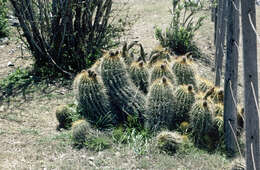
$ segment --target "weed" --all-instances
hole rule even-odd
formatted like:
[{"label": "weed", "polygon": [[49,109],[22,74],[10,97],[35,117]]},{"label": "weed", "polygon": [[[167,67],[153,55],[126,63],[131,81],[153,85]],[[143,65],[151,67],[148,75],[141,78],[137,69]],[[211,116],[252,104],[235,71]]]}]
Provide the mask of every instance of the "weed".
[{"label": "weed", "polygon": [[34,81],[33,77],[30,73],[30,71],[26,69],[21,69],[19,68],[10,74],[5,78],[0,81],[0,91],[2,91],[2,95],[5,96],[9,96],[16,92],[20,90],[24,92],[30,84]]},{"label": "weed", "polygon": [[21,132],[22,135],[30,134],[33,135],[39,135],[39,132],[35,129],[22,129]]},{"label": "weed", "polygon": [[109,149],[111,146],[111,142],[108,137],[102,136],[94,136],[90,138],[85,141],[84,145],[86,148],[97,152],[100,151],[107,149]]},{"label": "weed", "polygon": [[205,16],[201,16],[198,20],[194,21],[194,17],[203,7],[204,6],[200,3],[196,3],[192,1],[179,1],[173,0],[172,18],[170,25],[163,34],[162,28],[156,27],[155,32],[155,36],[162,46],[170,49],[177,54],[182,55],[187,53],[190,52],[194,55],[198,54],[198,49],[195,45],[193,41],[194,35],[195,37],[195,33],[202,25],[202,23],[205,18]]}]

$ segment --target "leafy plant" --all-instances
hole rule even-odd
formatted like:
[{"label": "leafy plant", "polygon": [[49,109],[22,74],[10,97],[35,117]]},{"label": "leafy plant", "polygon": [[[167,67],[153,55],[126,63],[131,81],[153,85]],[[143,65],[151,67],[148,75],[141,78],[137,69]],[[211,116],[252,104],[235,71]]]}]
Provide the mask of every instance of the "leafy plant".
[{"label": "leafy plant", "polygon": [[29,84],[30,84],[35,81],[29,70],[25,69],[21,69],[19,68],[15,70],[15,71],[10,74],[5,78],[0,81],[0,91],[1,91],[3,96],[8,96],[14,93],[15,91],[23,89],[21,90],[23,90],[27,88]]},{"label": "leafy plant", "polygon": [[181,55],[190,52],[194,53],[195,52],[197,48],[194,43],[193,40],[195,33],[202,25],[202,23],[205,18],[205,16],[200,16],[196,21],[195,16],[203,7],[202,3],[197,3],[192,1],[180,0],[173,0],[172,5],[173,3],[173,8],[171,12],[172,18],[171,22],[164,34],[161,28],[156,27],[155,32],[156,39],[160,42],[163,47],[167,47],[177,54]]},{"label": "leafy plant", "polygon": [[0,0],[0,38],[7,37],[9,33],[8,27],[7,12],[8,10],[6,5],[7,1],[8,0]]}]

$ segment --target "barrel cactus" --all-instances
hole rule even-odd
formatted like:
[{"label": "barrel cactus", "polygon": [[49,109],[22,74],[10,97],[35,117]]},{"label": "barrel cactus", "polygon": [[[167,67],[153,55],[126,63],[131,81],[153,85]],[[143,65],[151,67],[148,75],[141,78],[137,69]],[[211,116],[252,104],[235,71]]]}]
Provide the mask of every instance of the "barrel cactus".
[{"label": "barrel cactus", "polygon": [[159,149],[164,152],[171,155],[175,153],[179,148],[182,143],[183,143],[183,139],[181,135],[176,132],[162,131],[156,137],[156,145],[158,148]]},{"label": "barrel cactus", "polygon": [[175,92],[176,100],[176,105],[175,107],[176,111],[176,115],[175,120],[173,120],[175,124],[178,123],[178,124],[182,122],[183,121],[188,121],[189,119],[189,112],[192,106],[195,101],[195,94],[193,90],[193,86],[191,85],[180,85]]},{"label": "barrel cactus", "polygon": [[162,128],[171,128],[172,124],[172,119],[174,118],[175,114],[175,108],[174,108],[176,100],[173,94],[173,87],[170,81],[165,77],[162,78],[157,80],[152,84],[152,85],[148,94],[147,108],[146,117],[146,127],[152,131],[156,131]]},{"label": "barrel cactus", "polygon": [[70,128],[73,121],[73,110],[72,110],[66,105],[63,105],[59,106],[56,110],[56,117],[59,123],[58,129],[59,128],[63,128],[67,129]]},{"label": "barrel cactus", "polygon": [[195,144],[201,146],[207,146],[208,143],[212,143],[212,142],[209,135],[212,129],[213,123],[212,113],[211,112],[207,102],[203,100],[199,100],[201,101],[197,101],[192,107],[190,113],[190,121],[191,133]]},{"label": "barrel cactus", "polygon": [[203,78],[199,77],[195,78],[198,80],[198,90],[202,92],[206,92],[207,91],[213,87],[214,87],[213,81],[212,83],[210,80]]},{"label": "barrel cactus", "polygon": [[170,69],[167,61],[160,61],[162,62],[157,62],[155,66],[153,68],[151,74],[151,78],[150,82],[152,83],[156,80],[162,78],[164,76],[170,80],[173,85],[175,81],[174,76]]},{"label": "barrel cactus", "polygon": [[73,126],[72,131],[72,139],[74,146],[79,147],[77,148],[81,148],[85,145],[84,144],[89,137],[94,135],[96,132],[92,129],[91,128],[90,124],[88,122],[84,121],[81,121],[79,122]]},{"label": "barrel cactus", "polygon": [[107,124],[115,122],[115,117],[116,116],[111,113],[111,108],[108,96],[107,95],[103,85],[100,79],[97,74],[93,71],[89,70],[84,70],[77,76],[75,81],[79,81],[77,83],[76,90],[75,90],[77,94],[78,109],[81,115],[91,122],[94,123],[102,121],[106,121],[102,123],[107,123]]},{"label": "barrel cactus", "polygon": [[148,92],[149,78],[149,71],[145,65],[143,61],[139,61],[141,62],[136,62],[132,63],[131,67],[129,69],[129,73],[132,80],[136,86],[137,87],[143,92],[146,94]]},{"label": "barrel cactus", "polygon": [[177,59],[173,65],[172,69],[174,74],[175,74],[177,82],[178,85],[182,85],[187,84],[185,85],[192,84],[195,89],[197,90],[196,82],[194,72],[192,68],[192,62],[184,56],[183,58]]},{"label": "barrel cactus", "polygon": [[117,115],[120,121],[126,121],[128,116],[133,116],[138,118],[142,123],[145,103],[145,97],[136,87],[132,82],[129,76],[125,65],[121,58],[122,53],[116,52],[109,52],[104,55],[101,65],[101,76],[105,86],[106,86],[108,94],[110,97],[111,103],[113,108],[112,109]]}]

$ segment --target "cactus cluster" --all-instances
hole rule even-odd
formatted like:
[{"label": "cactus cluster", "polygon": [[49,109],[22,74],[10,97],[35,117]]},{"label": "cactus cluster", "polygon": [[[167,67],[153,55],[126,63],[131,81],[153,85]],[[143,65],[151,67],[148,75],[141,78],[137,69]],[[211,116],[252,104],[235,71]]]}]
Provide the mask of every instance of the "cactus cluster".
[{"label": "cactus cluster", "polygon": [[[122,52],[116,51],[105,52],[103,56],[88,70],[84,70],[76,76],[73,85],[79,112],[88,121],[97,123],[110,117],[109,124],[127,124],[131,119],[135,120],[135,124],[138,124],[148,129],[152,132],[156,132],[161,129],[178,130],[188,139],[188,137],[194,141],[196,145],[206,146],[210,148],[215,147],[217,142],[221,143],[223,139],[224,124],[223,117],[223,103],[224,93],[220,88],[216,87],[208,80],[201,78],[195,77],[195,73],[192,68],[192,61],[184,57],[175,58],[170,56],[165,56],[170,54],[164,51],[155,53],[150,60],[146,58],[146,55],[141,45],[135,42],[128,46],[124,45]],[[136,45],[140,46],[140,56],[135,56],[130,54],[130,49]],[[241,128],[243,125],[243,114],[241,110],[238,114],[238,121]],[[156,54],[165,54],[155,59]]]}]

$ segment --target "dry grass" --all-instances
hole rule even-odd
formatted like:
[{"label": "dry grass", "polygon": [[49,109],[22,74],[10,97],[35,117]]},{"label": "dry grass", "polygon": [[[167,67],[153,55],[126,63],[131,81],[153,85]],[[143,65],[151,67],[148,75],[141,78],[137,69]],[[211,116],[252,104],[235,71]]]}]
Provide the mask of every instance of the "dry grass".
[{"label": "dry grass", "polygon": [[[26,95],[26,98],[22,95],[11,97],[7,100],[0,102],[0,169],[204,169],[227,169],[229,162],[225,157],[218,153],[212,154],[193,148],[182,151],[186,153],[169,156],[158,152],[152,149],[153,144],[147,144],[147,148],[141,148],[145,151],[142,156],[133,148],[138,146],[120,145],[114,144],[112,148],[101,152],[92,152],[84,149],[78,150],[71,147],[70,132],[66,131],[60,132],[56,130],[57,122],[55,116],[55,108],[60,104],[68,104],[74,101],[71,89],[57,85],[46,85],[42,84],[35,87],[34,92]],[[153,28],[156,24],[161,27],[166,27],[169,21],[168,7],[170,7],[170,0],[158,0],[130,0],[129,2],[132,9],[131,13],[140,15],[140,19],[137,21],[132,30],[124,39],[129,41],[134,40],[139,40],[149,52],[157,43],[154,37]],[[0,79],[4,78],[13,68],[7,68],[7,62],[11,61],[15,63],[16,67],[27,65],[32,61],[17,58],[20,54],[19,48],[15,45],[15,41],[13,38],[9,45],[0,46]],[[202,50],[213,58],[214,54],[213,41],[213,25],[208,18],[200,33],[196,36],[199,47],[203,47]],[[200,64],[193,66],[203,75],[211,78],[213,74],[208,67]],[[9,53],[12,49],[17,49],[13,52]],[[258,21],[258,27],[260,27],[260,21]],[[259,11],[257,15],[260,17]]]}]

